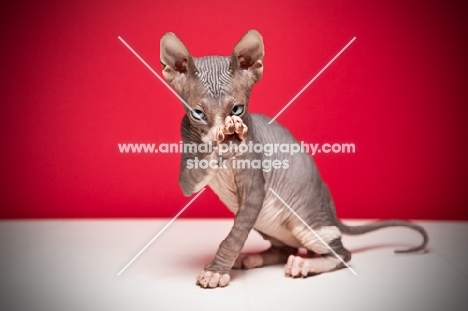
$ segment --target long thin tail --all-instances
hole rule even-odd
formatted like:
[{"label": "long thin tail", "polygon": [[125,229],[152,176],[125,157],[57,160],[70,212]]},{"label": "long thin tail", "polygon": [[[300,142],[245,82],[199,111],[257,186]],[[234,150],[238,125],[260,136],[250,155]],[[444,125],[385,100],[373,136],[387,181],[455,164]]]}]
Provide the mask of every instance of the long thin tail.
[{"label": "long thin tail", "polygon": [[364,225],[354,226],[348,226],[338,221],[338,227],[342,233],[352,235],[358,235],[362,234],[387,227],[400,226],[407,227],[415,230],[421,233],[423,237],[423,241],[421,245],[416,247],[405,250],[395,250],[394,253],[405,253],[418,252],[424,250],[428,242],[428,237],[427,233],[423,227],[414,224],[407,221],[397,220],[389,220],[385,221],[379,221],[372,223]]}]

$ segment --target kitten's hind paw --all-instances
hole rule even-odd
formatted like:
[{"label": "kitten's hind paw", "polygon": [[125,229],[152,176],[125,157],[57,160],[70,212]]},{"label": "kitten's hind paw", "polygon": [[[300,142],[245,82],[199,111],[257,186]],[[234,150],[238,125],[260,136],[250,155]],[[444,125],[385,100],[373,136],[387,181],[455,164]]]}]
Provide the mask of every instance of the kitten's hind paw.
[{"label": "kitten's hind paw", "polygon": [[260,267],[262,267],[264,262],[263,259],[262,254],[240,254],[238,258],[236,260],[234,264],[233,269],[250,269]]},{"label": "kitten's hind paw", "polygon": [[306,277],[309,275],[311,268],[310,263],[310,259],[305,259],[299,256],[290,255],[287,262],[285,266],[285,274],[287,277],[291,277],[295,278],[300,277]]}]

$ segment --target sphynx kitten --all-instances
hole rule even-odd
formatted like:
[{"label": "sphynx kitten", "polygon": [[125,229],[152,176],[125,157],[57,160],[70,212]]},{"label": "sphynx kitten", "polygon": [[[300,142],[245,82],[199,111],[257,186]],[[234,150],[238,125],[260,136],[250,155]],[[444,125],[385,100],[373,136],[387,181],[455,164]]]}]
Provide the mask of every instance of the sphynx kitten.
[{"label": "sphynx kitten", "polygon": [[[208,185],[235,215],[234,224],[228,235],[221,243],[215,257],[197,276],[197,284],[204,288],[225,287],[230,281],[229,271],[233,268],[249,269],[268,265],[285,264],[285,274],[290,277],[304,277],[343,268],[343,262],[336,257],[325,244],[286,207],[270,189],[274,190],[334,251],[345,263],[351,259],[351,254],[341,243],[342,234],[356,235],[391,226],[405,226],[422,233],[423,241],[421,245],[407,250],[399,250],[395,252],[415,252],[424,250],[428,241],[428,236],[423,228],[410,222],[398,220],[381,221],[361,226],[348,226],[340,222],[336,216],[334,203],[327,185],[323,182],[311,157],[306,153],[291,153],[277,152],[270,156],[252,151],[243,152],[240,146],[248,144],[298,144],[289,131],[277,123],[267,124],[271,119],[262,115],[248,113],[248,99],[253,85],[261,78],[263,70],[264,46],[262,36],[255,30],[250,30],[238,42],[230,56],[210,56],[198,58],[192,57],[188,50],[174,33],[166,33],[160,41],[160,58],[165,79],[189,106],[182,120],[181,131],[183,144],[211,144],[214,148],[206,153],[199,150],[183,151],[181,162],[179,183],[185,196],[190,196]],[[240,254],[249,233],[253,228],[272,244],[269,249],[258,254]],[[268,170],[258,166],[241,169],[234,164],[239,160],[260,163],[277,160],[275,168]],[[204,159],[213,165],[202,168],[193,164]],[[307,259],[296,255],[299,248],[307,249]],[[232,146],[221,153],[221,144],[228,144]]]}]

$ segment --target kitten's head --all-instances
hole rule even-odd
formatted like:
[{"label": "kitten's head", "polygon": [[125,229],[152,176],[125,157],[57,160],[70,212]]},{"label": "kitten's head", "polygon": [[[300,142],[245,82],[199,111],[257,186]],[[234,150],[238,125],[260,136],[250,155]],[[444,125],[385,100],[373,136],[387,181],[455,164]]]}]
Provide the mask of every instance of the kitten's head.
[{"label": "kitten's head", "polygon": [[243,118],[247,113],[248,100],[252,86],[260,79],[263,71],[263,65],[264,49],[262,36],[255,30],[249,30],[235,46],[231,56],[210,56],[199,58],[192,57],[186,47],[174,33],[167,33],[161,38],[160,55],[164,78],[171,85],[190,107],[185,107],[188,118],[195,129],[199,131],[204,142],[216,141],[215,133],[217,128],[223,125],[226,117],[230,115],[235,115]]}]

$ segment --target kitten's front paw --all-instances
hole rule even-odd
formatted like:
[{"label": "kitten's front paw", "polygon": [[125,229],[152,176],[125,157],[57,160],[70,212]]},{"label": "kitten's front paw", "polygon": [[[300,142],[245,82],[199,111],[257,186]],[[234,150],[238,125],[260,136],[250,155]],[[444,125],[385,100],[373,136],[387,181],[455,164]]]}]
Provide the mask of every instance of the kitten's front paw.
[{"label": "kitten's front paw", "polygon": [[228,157],[234,156],[238,156],[242,154],[241,150],[242,150],[241,146],[245,145],[245,141],[247,137],[248,127],[244,124],[242,119],[236,116],[227,116],[224,123],[224,127],[220,127],[218,131],[217,138],[218,142],[224,145],[221,150],[224,155]]},{"label": "kitten's front paw", "polygon": [[200,287],[207,288],[223,287],[228,285],[230,280],[230,275],[226,273],[227,274],[222,274],[215,272],[202,270],[198,275],[196,279],[197,281],[197,285],[200,285]]},{"label": "kitten's front paw", "polygon": [[236,116],[227,116],[225,120],[225,126],[223,130],[223,134],[227,135],[231,135],[235,134],[240,141],[242,142],[246,140],[248,131],[248,127],[244,124],[242,119],[240,117]]}]

